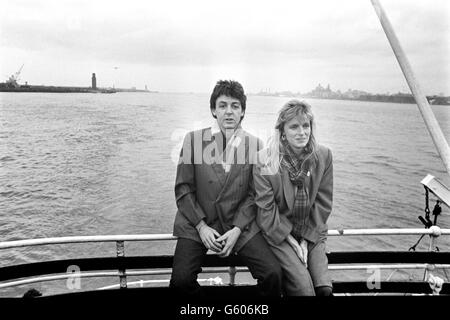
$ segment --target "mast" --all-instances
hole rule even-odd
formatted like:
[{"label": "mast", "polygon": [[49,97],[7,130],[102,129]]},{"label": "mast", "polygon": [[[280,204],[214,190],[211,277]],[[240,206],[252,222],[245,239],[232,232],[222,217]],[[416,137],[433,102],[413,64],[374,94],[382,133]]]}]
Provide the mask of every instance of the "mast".
[{"label": "mast", "polygon": [[378,0],[371,0],[373,6],[380,21],[386,35],[392,48],[410,89],[415,98],[417,105],[424,120],[426,126],[438,151],[440,157],[443,162],[448,174],[450,175],[450,148],[435,117],[433,112],[413,72],[411,67],[389,20],[383,8]]}]

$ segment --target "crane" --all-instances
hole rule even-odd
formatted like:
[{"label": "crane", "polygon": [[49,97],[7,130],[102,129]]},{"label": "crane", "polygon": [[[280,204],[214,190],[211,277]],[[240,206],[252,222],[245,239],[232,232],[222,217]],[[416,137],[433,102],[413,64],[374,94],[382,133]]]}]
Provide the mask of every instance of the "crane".
[{"label": "crane", "polygon": [[23,63],[22,65],[18,71],[9,77],[9,78],[6,82],[8,86],[11,86],[16,88],[20,86],[18,83],[18,82],[20,75],[21,72],[24,65]]}]

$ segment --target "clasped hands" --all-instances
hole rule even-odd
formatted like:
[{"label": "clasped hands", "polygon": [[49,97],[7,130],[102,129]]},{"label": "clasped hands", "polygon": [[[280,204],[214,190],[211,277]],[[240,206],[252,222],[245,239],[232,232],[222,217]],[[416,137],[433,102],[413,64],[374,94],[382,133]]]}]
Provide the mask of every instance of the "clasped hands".
[{"label": "clasped hands", "polygon": [[225,257],[229,256],[231,252],[241,233],[240,228],[236,227],[232,229],[221,235],[214,229],[210,227],[202,220],[196,227],[197,230],[202,241],[206,248],[212,251],[217,253],[217,255],[221,257]]}]

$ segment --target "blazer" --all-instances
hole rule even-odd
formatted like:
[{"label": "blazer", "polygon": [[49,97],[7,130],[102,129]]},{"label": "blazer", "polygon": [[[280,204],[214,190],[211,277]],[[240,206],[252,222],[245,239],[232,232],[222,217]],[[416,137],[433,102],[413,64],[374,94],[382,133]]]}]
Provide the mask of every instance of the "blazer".
[{"label": "blazer", "polygon": [[212,133],[211,128],[206,128],[188,133],[185,138],[180,156],[180,161],[177,167],[175,186],[175,195],[178,210],[174,222],[173,235],[201,242],[196,226],[203,218],[207,225],[213,228],[222,234],[236,226],[241,229],[241,234],[232,250],[237,251],[260,230],[255,221],[257,211],[254,201],[255,192],[252,173],[253,163],[256,163],[256,154],[262,147],[262,141],[239,128],[239,134],[240,144],[235,150],[234,159],[227,174],[221,161],[209,161],[205,155],[212,155],[213,159],[217,154],[220,159],[223,152],[222,139],[221,132]]},{"label": "blazer", "polygon": [[[275,244],[280,244],[292,232],[292,224],[289,218],[292,214],[294,204],[295,190],[294,186],[290,181],[288,172],[282,169],[278,172],[273,174],[268,174],[267,168],[264,170],[267,157],[267,148],[258,153],[259,162],[254,168],[253,172],[256,194],[255,199],[258,209],[257,222],[266,237]],[[301,226],[301,236],[314,243],[320,240],[326,239],[328,229],[327,220],[332,210],[333,190],[333,166],[331,150],[323,146],[319,145],[316,152],[318,158],[311,164],[309,181],[306,182],[310,205],[309,216],[305,224]]]}]

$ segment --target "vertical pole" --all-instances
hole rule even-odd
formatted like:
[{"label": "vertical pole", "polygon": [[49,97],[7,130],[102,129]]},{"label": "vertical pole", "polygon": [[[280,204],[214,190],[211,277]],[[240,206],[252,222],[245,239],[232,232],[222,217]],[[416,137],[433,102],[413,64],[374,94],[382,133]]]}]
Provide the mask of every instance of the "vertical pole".
[{"label": "vertical pole", "polygon": [[[430,235],[430,240],[429,245],[428,252],[432,252],[433,250],[435,237],[434,235]],[[424,274],[423,281],[428,281],[428,278],[430,265],[427,264],[426,268],[425,269]]]},{"label": "vertical pole", "polygon": [[[116,241],[117,257],[119,260],[119,262],[123,261],[123,259],[125,256],[125,252],[124,241]],[[127,287],[127,281],[126,272],[124,267],[120,266],[118,272],[119,270],[120,288],[121,289],[126,289]]]},{"label": "vertical pole", "polygon": [[236,272],[237,274],[236,268],[237,267],[233,266],[229,268],[229,280],[230,278],[229,283],[231,285],[235,285],[235,278]]},{"label": "vertical pole", "polygon": [[438,151],[446,169],[448,174],[450,175],[450,148],[442,132],[430,106],[418,83],[410,65],[397,37],[387,16],[379,1],[377,0],[371,0],[373,6],[375,10],[391,46],[399,64],[418,106],[427,128]]}]

